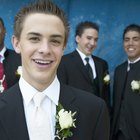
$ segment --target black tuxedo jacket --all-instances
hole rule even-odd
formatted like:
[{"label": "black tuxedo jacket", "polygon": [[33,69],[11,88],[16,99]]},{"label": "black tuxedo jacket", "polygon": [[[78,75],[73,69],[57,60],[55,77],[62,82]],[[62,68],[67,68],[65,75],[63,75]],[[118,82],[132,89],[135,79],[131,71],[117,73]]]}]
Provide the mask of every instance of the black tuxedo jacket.
[{"label": "black tuxedo jacket", "polygon": [[[112,130],[111,134],[113,135],[113,139],[111,140],[115,140],[115,136],[117,132],[118,122],[119,115],[122,101],[122,99],[125,99],[125,105],[126,103],[125,110],[125,116],[127,116],[127,120],[128,130],[130,135],[132,139],[136,140],[140,140],[140,113],[139,109],[140,103],[140,91],[133,91],[131,87],[131,83],[133,80],[140,81],[140,60],[132,69],[129,75],[129,84],[125,87],[126,82],[127,70],[128,63],[126,62],[117,67],[115,71],[114,76],[113,99],[113,115]],[[124,92],[124,90],[126,87],[126,92]],[[123,95],[126,94],[128,95]]]},{"label": "black tuxedo jacket", "polygon": [[6,78],[7,88],[9,88],[15,84],[17,81],[18,83],[19,78],[16,74],[16,73],[18,66],[22,65],[21,64],[21,60],[20,55],[13,51],[14,50],[7,49],[6,50],[5,55],[4,53],[5,58],[3,62],[4,67],[4,71]]},{"label": "black tuxedo jacket", "polygon": [[[109,120],[107,108],[105,102],[101,99],[89,93],[85,93],[84,91],[70,87],[63,85],[61,85],[60,90],[60,102],[66,110],[70,110],[73,112],[77,112],[75,117],[76,119],[76,128],[72,128],[73,136],[67,139],[68,140],[109,140]],[[29,137],[24,113],[23,100],[21,94],[18,83],[11,88],[7,90],[5,94],[1,94],[0,97],[0,140],[29,140]]]},{"label": "black tuxedo jacket", "polygon": [[[58,74],[58,79],[62,82],[66,84],[89,92],[93,92],[93,84],[90,79],[88,75],[84,64],[78,52],[75,49],[75,51],[69,54],[63,56],[61,62],[59,66],[57,76]],[[92,56],[93,59],[95,63],[96,75],[97,73],[98,89],[99,93],[93,93],[96,95],[104,99],[109,107],[110,107],[110,87],[109,83],[107,86],[103,80],[105,76],[105,75],[109,73],[108,70],[108,65],[106,61],[98,57],[94,56]]]}]

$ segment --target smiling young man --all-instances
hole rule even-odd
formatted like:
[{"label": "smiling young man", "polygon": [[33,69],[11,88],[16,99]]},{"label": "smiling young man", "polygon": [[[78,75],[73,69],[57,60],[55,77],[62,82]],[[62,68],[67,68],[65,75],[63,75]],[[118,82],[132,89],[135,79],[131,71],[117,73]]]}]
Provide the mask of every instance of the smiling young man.
[{"label": "smiling young man", "polygon": [[[100,97],[105,100],[107,104],[109,109],[110,109],[110,84],[105,82],[104,79],[106,75],[109,75],[109,71],[107,62],[104,60],[92,54],[97,47],[99,30],[99,26],[95,23],[90,21],[83,21],[85,22],[81,22],[76,26],[75,37],[76,42],[77,46],[76,50],[68,54],[63,56],[60,64],[58,70],[58,77],[60,81],[68,85],[87,91]],[[87,68],[86,66],[87,62],[85,58],[89,58],[89,63],[91,67],[91,78],[88,74]]]},{"label": "smiling young man", "polygon": [[[113,104],[113,121],[112,136],[113,134],[112,140],[139,140],[140,138],[140,125],[139,121],[140,115],[139,109],[140,101],[140,82],[139,84],[140,78],[140,30],[140,26],[135,24],[131,24],[125,28],[123,35],[123,41],[124,49],[128,57],[128,60],[116,68],[114,76],[114,87],[113,92],[114,90],[113,97],[114,95]],[[138,89],[132,86],[132,81],[134,81],[138,84],[139,88]]]},{"label": "smiling young man", "polygon": [[[1,96],[0,97],[0,140],[57,140],[56,134],[61,139],[65,136],[69,136],[68,140],[109,140],[109,120],[108,111],[105,102],[101,99],[93,95],[77,89],[61,84],[56,76],[57,68],[60,62],[65,47],[67,42],[69,30],[69,25],[67,20],[62,10],[59,9],[56,5],[49,1],[45,0],[40,0],[22,8],[15,17],[14,28],[14,34],[12,38],[12,42],[16,52],[21,54],[22,62],[22,75],[18,83]],[[74,116],[75,128],[73,123],[68,127],[64,130],[60,131],[61,129],[61,124],[57,122],[56,117],[58,114],[58,104],[60,107],[60,103],[64,109],[64,110],[71,111],[68,116],[73,117],[72,113],[77,112]],[[60,133],[65,131],[71,127],[71,129],[67,132],[71,131],[73,135],[71,133],[67,133],[67,135],[60,135]],[[61,109],[60,118],[63,113],[69,114]],[[43,99],[40,104],[39,98]]]}]

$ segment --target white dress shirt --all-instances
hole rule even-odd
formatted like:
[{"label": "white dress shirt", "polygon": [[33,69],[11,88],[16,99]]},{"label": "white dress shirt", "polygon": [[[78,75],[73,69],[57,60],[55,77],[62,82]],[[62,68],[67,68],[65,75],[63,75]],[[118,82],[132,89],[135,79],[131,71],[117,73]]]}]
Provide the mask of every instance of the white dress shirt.
[{"label": "white dress shirt", "polygon": [[132,62],[128,59],[128,63],[127,71],[131,70],[130,69],[130,65],[129,64],[133,64],[139,61],[140,60],[140,56],[139,58]]},{"label": "white dress shirt", "polygon": [[5,58],[4,54],[6,50],[6,49],[5,45],[1,51],[0,50],[0,55],[1,57],[0,62],[3,63],[3,61]]},{"label": "white dress shirt", "polygon": [[92,69],[93,73],[94,79],[96,78],[96,74],[95,63],[91,55],[89,56],[87,56],[83,53],[77,48],[76,49],[78,52],[85,66],[87,62],[86,62],[85,58],[88,57],[89,59],[89,63]]},{"label": "white dress shirt", "polygon": [[[54,138],[55,130],[55,124],[56,120],[55,122],[56,110],[56,105],[58,105],[60,90],[60,84],[58,80],[57,75],[54,80],[49,87],[44,90],[43,93],[46,94],[48,98],[44,98],[46,99],[43,101],[42,107],[46,110],[49,115],[49,118],[51,126],[51,132],[52,138]],[[29,136],[30,138],[29,122],[32,110],[33,110],[33,97],[38,91],[28,83],[21,77],[19,81],[19,84],[20,88],[23,98],[24,107],[26,120],[27,124],[28,132],[29,132]]]}]

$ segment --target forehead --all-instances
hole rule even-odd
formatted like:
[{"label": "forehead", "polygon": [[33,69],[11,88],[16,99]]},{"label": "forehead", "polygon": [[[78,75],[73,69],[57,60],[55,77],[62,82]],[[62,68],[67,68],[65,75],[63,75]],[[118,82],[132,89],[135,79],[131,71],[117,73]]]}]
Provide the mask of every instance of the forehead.
[{"label": "forehead", "polygon": [[56,16],[52,15],[38,13],[34,13],[29,15],[25,18],[23,25],[23,29],[22,31],[23,33],[34,32],[38,32],[43,34],[46,33],[56,33],[65,35],[64,34],[64,25],[60,18]]},{"label": "forehead", "polygon": [[126,32],[126,33],[124,37],[126,38],[127,37],[139,37],[140,35],[140,33],[137,31],[130,31]]},{"label": "forehead", "polygon": [[98,31],[96,29],[90,28],[86,28],[85,30],[84,28],[83,34],[86,35],[94,36],[98,36]]}]

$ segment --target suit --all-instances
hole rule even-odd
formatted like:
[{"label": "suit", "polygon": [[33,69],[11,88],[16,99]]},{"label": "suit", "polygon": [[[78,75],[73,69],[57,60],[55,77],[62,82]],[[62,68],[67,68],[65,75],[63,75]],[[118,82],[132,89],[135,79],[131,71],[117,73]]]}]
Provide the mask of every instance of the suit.
[{"label": "suit", "polygon": [[120,110],[121,110],[122,103],[123,103],[125,107],[125,111],[123,113],[125,117],[127,130],[127,136],[132,140],[139,140],[140,138],[140,120],[139,122],[140,114],[139,108],[140,104],[140,91],[133,91],[131,86],[131,82],[134,80],[139,81],[140,79],[140,71],[139,73],[140,67],[140,61],[139,61],[135,63],[133,68],[128,72],[127,71],[128,64],[129,63],[125,62],[117,67],[115,70],[114,76],[113,99],[113,116],[112,127],[112,131],[111,133],[113,136],[112,140],[115,140],[119,127],[118,123],[119,123]]},{"label": "suit", "polygon": [[[70,110],[73,112],[77,112],[75,117],[76,121],[75,123],[76,127],[72,129],[73,134],[74,135],[66,140],[108,140],[109,138],[109,120],[107,108],[105,102],[101,99],[91,94],[89,94],[81,90],[77,89],[64,85],[61,84],[60,89],[60,96],[59,100],[62,105],[66,110]],[[13,86],[13,87],[6,91],[6,94],[1,94],[0,99],[0,140],[29,140],[29,137],[27,129],[26,121],[24,113],[23,101],[21,93],[19,88],[19,84],[17,84]]]},{"label": "suit", "polygon": [[19,78],[16,74],[16,73],[18,66],[22,65],[21,64],[21,60],[20,55],[13,51],[14,50],[6,49],[6,53],[5,51],[4,56],[5,58],[3,62],[4,69],[4,73],[6,77],[6,80],[7,88],[9,88],[15,84],[17,81],[18,83]]},{"label": "suit", "polygon": [[61,60],[61,62],[58,68],[58,71],[57,76],[58,74],[58,79],[62,82],[66,84],[74,87],[77,88],[93,93],[98,96],[105,100],[108,106],[110,107],[110,84],[106,85],[103,80],[106,74],[108,74],[108,65],[106,61],[98,57],[92,55],[93,60],[94,60],[97,77],[96,79],[97,87],[97,92],[93,91],[93,84],[88,76],[86,68],[78,52],[75,49],[75,51],[69,54],[63,56]]}]

